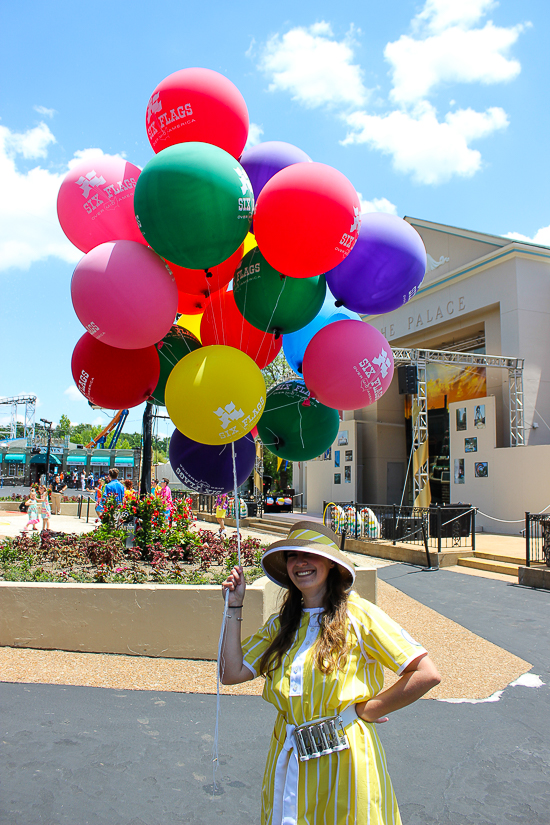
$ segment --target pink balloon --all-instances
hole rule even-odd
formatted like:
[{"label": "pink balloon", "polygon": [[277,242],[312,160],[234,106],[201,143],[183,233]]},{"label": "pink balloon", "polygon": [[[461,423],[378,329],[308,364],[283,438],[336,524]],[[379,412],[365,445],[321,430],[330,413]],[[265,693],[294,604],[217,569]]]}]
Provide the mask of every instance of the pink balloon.
[{"label": "pink balloon", "polygon": [[68,172],[62,183],[58,194],[57,205],[58,219],[65,234],[76,247],[85,252],[104,242],[121,239],[131,240],[147,245],[135,220],[134,207],[134,189],[141,169],[121,158],[105,155],[95,160],[81,161]]},{"label": "pink balloon", "polygon": [[133,241],[120,240],[98,245],[80,260],[75,269],[71,284],[71,293],[74,309],[80,321],[94,338],[114,347],[125,349],[140,349],[157,343],[168,333],[174,321],[178,305],[178,292],[175,280],[164,260],[148,247]]},{"label": "pink balloon", "polygon": [[144,402],[150,397],[158,382],[160,374],[160,361],[157,349],[153,346],[134,350],[113,348],[95,339],[85,332],[77,343],[72,356],[71,367],[73,378],[79,390],[92,404],[109,409],[118,409],[131,408]]},{"label": "pink balloon", "polygon": [[303,360],[303,376],[310,393],[323,404],[334,409],[351,410],[362,408],[379,400],[389,387],[393,376],[394,366],[392,350],[384,336],[372,326],[359,320],[345,319],[322,328],[311,340],[306,349]]}]

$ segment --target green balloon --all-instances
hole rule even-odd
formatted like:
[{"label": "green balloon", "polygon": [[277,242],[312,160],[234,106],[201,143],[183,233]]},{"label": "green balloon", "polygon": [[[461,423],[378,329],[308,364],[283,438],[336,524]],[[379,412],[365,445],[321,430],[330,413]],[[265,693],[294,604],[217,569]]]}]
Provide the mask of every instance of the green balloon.
[{"label": "green balloon", "polygon": [[157,346],[160,363],[160,374],[158,383],[150,398],[153,403],[165,407],[165,389],[168,378],[175,365],[188,354],[202,346],[199,340],[189,330],[174,324],[171,329]]},{"label": "green balloon", "polygon": [[309,392],[302,380],[289,380],[275,386],[267,394],[265,409],[257,426],[259,436],[266,447],[277,456],[287,460],[299,461],[312,459],[324,453],[331,445],[337,436],[339,427],[339,416],[337,410],[326,407],[314,398],[309,398]]},{"label": "green balloon", "polygon": [[324,302],[326,291],[325,275],[306,278],[294,278],[286,276],[273,268],[265,259],[257,246],[246,254],[235,274],[233,288],[235,301],[239,310],[246,320],[257,328],[265,332],[279,334],[286,334],[294,332],[305,326],[315,318]]},{"label": "green balloon", "polygon": [[243,242],[251,223],[254,207],[254,197],[252,187],[245,170],[231,155],[218,147],[206,143],[191,142],[168,147],[154,156],[139,175],[134,194],[134,207],[137,221],[144,238],[159,255],[176,264],[191,269],[206,269],[217,265],[229,258]]}]

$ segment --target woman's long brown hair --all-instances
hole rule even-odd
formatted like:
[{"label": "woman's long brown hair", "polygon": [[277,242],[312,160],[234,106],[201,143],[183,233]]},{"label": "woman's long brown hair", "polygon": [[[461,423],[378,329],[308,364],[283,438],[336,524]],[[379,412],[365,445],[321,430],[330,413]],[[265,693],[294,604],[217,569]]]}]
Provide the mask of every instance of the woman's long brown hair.
[{"label": "woman's long brown hair", "polygon": [[[314,664],[321,672],[327,674],[344,665],[350,648],[346,638],[347,630],[347,609],[348,593],[339,569],[336,565],[329,572],[323,604],[324,611],[322,615],[320,636],[315,645]],[[260,673],[265,676],[270,672],[278,668],[284,655],[291,648],[296,632],[299,627],[303,608],[301,592],[291,581],[279,615],[280,623],[279,632],[262,656],[259,667]]]}]

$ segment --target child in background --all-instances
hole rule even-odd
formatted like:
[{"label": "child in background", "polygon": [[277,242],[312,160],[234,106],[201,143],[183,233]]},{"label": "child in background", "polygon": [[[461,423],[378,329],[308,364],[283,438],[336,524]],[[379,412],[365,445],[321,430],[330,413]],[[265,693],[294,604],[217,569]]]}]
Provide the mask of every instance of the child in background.
[{"label": "child in background", "polygon": [[50,526],[49,522],[51,514],[51,507],[49,501],[48,491],[44,485],[40,485],[39,489],[39,493],[41,506],[41,513],[43,521],[42,530],[49,530]]},{"label": "child in background", "polygon": [[35,489],[31,489],[28,500],[25,502],[28,509],[27,514],[28,520],[22,532],[27,532],[27,528],[31,525],[33,531],[38,531],[37,524],[39,524],[38,507],[38,502]]}]

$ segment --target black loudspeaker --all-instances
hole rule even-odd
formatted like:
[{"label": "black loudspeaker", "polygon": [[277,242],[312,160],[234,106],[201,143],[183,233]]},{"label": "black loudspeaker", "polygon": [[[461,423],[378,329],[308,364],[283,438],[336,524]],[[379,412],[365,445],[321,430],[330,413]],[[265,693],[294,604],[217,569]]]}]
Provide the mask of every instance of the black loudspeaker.
[{"label": "black loudspeaker", "polygon": [[397,367],[398,377],[398,382],[399,394],[417,394],[418,390],[418,384],[417,367],[414,365],[401,365]]}]

